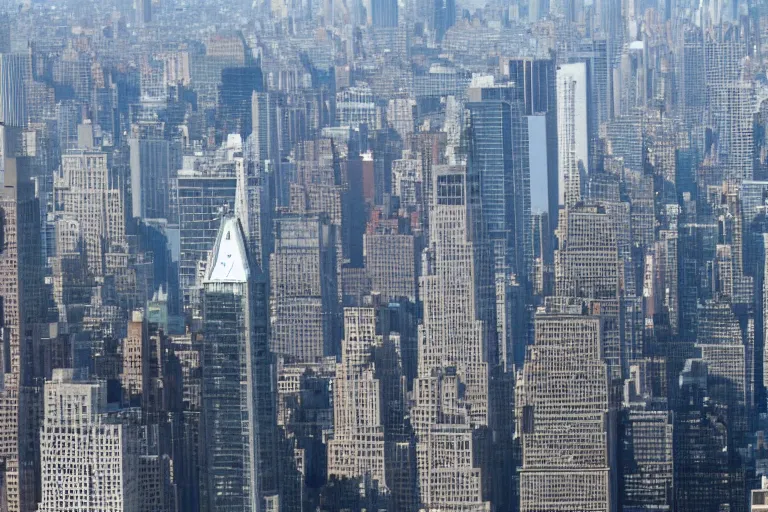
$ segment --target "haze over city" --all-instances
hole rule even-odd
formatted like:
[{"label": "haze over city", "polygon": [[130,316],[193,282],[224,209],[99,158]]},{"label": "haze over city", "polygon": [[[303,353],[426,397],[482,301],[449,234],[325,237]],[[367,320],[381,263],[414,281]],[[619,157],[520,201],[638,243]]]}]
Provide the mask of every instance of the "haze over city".
[{"label": "haze over city", "polygon": [[768,512],[768,0],[0,0],[0,512]]}]

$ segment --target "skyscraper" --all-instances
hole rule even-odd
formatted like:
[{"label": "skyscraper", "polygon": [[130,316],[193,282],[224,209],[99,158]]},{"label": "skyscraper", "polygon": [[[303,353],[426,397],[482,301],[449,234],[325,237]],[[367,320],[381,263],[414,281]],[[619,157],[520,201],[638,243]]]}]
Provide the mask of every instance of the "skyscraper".
[{"label": "skyscraper", "polygon": [[135,311],[127,328],[127,334],[122,343],[122,372],[120,376],[125,402],[132,406],[140,406],[144,393],[148,393],[149,384],[148,379],[149,375],[148,368],[148,335],[147,326],[140,311]]},{"label": "skyscraper", "polygon": [[183,305],[188,308],[196,303],[195,287],[199,285],[198,271],[201,264],[205,262],[218,232],[222,214],[234,210],[237,185],[237,178],[231,164],[210,162],[202,160],[178,172],[175,186],[176,206],[178,210],[180,249],[179,266],[179,281],[183,296]]},{"label": "skyscraper", "polygon": [[565,297],[578,297],[598,299],[617,298],[619,293],[620,271],[614,221],[608,215],[605,208],[601,206],[580,205],[568,211],[566,225],[561,227],[560,246],[557,252],[557,295]]},{"label": "skyscraper", "polygon": [[27,126],[27,109],[24,84],[24,78],[30,64],[28,56],[21,54],[5,54],[0,54],[0,101],[0,119],[5,126],[22,127]]},{"label": "skyscraper", "polygon": [[674,497],[673,466],[673,425],[668,401],[666,363],[665,359],[644,359],[633,362],[630,368],[630,378],[625,381],[623,408],[619,433],[619,443],[622,481],[620,487],[622,494],[621,498],[625,508],[635,507],[646,510],[668,510],[672,505]]},{"label": "skyscraper", "polygon": [[120,512],[139,509],[140,492],[139,485],[139,436],[138,427],[117,411],[108,409],[106,382],[77,378],[73,369],[55,369],[51,380],[45,383],[45,411],[41,434],[42,499],[39,510],[43,512],[54,512],[62,510]]},{"label": "skyscraper", "polygon": [[269,270],[269,256],[272,251],[272,199],[269,173],[259,164],[253,149],[253,138],[248,138],[243,156],[234,158],[236,167],[237,182],[235,204],[235,214],[240,221],[247,239],[252,260],[266,274]]},{"label": "skyscraper", "polygon": [[522,58],[509,60],[509,77],[515,84],[516,96],[524,102],[527,122],[530,180],[529,186],[531,197],[531,211],[547,211],[550,224],[550,233],[554,233],[558,218],[558,140],[556,66],[554,59],[533,59]]},{"label": "skyscraper", "polygon": [[42,270],[40,266],[39,205],[34,192],[34,185],[29,176],[28,160],[21,156],[20,131],[15,126],[0,126],[0,133],[3,143],[2,165],[4,184],[0,198],[0,211],[2,215],[2,241],[3,249],[0,253],[0,297],[2,301],[3,361],[0,391],[0,431],[7,433],[0,444],[0,459],[4,464],[0,492],[4,493],[8,511],[25,511],[34,509],[35,475],[36,460],[39,456],[38,431],[34,419],[40,410],[39,394],[40,390],[35,370],[40,353],[41,324],[46,317]]},{"label": "skyscraper", "polygon": [[261,69],[255,66],[248,67],[229,67],[222,69],[218,111],[220,115],[219,122],[222,137],[235,133],[240,134],[243,139],[249,136],[253,130],[252,107],[252,95],[264,90],[264,81]]},{"label": "skyscraper", "polygon": [[527,280],[530,272],[531,254],[529,227],[530,223],[530,184],[527,122],[523,116],[524,105],[503,96],[512,94],[511,88],[501,86],[480,89],[481,98],[466,105],[470,113],[470,129],[469,172],[477,176],[480,184],[482,211],[486,223],[488,240],[492,242],[497,272],[514,272],[520,280]]},{"label": "skyscraper", "polygon": [[528,20],[532,22],[536,21],[546,16],[549,11],[549,0],[529,0],[528,5]]},{"label": "skyscraper", "polygon": [[273,352],[301,362],[314,362],[325,356],[336,354],[336,334],[338,327],[338,281],[336,273],[336,234],[326,215],[304,214],[282,214],[274,221],[274,237],[275,249],[270,259],[271,296],[270,301],[272,325],[270,345]]},{"label": "skyscraper", "polygon": [[451,367],[444,372],[436,369],[430,377],[415,379],[413,394],[415,403],[411,410],[411,418],[417,442],[416,446],[420,499],[423,508],[432,510],[444,507],[469,512],[486,511],[490,508],[487,483],[491,477],[483,456],[481,431],[473,429],[469,421],[467,408],[462,399],[464,395],[460,380]]},{"label": "skyscraper", "polygon": [[137,26],[142,27],[146,25],[151,22],[152,18],[152,0],[134,0],[135,18]]},{"label": "skyscraper", "polygon": [[520,512],[545,510],[556,511],[589,510],[610,512],[616,500],[614,458],[611,435],[613,415],[609,399],[608,370],[601,357],[601,318],[575,312],[550,314],[538,313],[535,320],[536,343],[528,348],[525,367],[517,384],[515,406],[518,432],[522,439],[522,467],[520,475]]},{"label": "skyscraper", "polygon": [[599,309],[602,316],[614,318],[602,332],[602,354],[614,378],[622,377],[628,359],[641,354],[628,353],[623,345],[624,326],[620,324],[620,296],[623,271],[622,263],[618,257],[617,224],[604,207],[579,203],[566,210],[563,216],[565,220],[559,228],[559,247],[555,254],[556,296],[566,298],[590,299],[591,306]]},{"label": "skyscraper", "polygon": [[744,81],[724,84],[711,88],[710,95],[711,108],[713,112],[713,120],[718,134],[717,145],[718,160],[723,166],[723,178],[732,183],[740,183],[744,180],[753,180],[754,152],[754,113],[756,109],[756,91],[753,83]]},{"label": "skyscraper", "polygon": [[[494,257],[494,274],[496,285],[496,311],[501,361],[506,368],[512,368],[512,346],[518,343],[525,345],[523,333],[527,333],[526,312],[518,308],[519,303],[511,299],[510,284],[514,282],[527,292],[532,265],[531,219],[528,120],[524,117],[525,104],[516,99],[514,87],[500,85],[494,87],[470,88],[470,99],[477,100],[466,104],[469,114],[469,172],[477,176],[480,186],[483,218]],[[516,333],[515,326],[522,326]]]},{"label": "skyscraper", "polygon": [[431,14],[430,27],[432,28],[434,40],[438,42],[442,40],[447,30],[456,24],[456,4],[455,0],[433,0],[433,8]]},{"label": "skyscraper", "polygon": [[724,418],[715,412],[718,406],[716,402],[708,399],[708,391],[711,384],[706,363],[699,359],[687,359],[679,378],[679,404],[676,408],[674,427],[674,442],[675,500],[678,510],[685,512],[722,509],[744,500],[743,487],[737,495],[732,495],[733,477],[729,472],[730,460],[734,453],[729,448],[728,431]]},{"label": "skyscraper", "polygon": [[590,148],[590,135],[592,131],[592,119],[589,98],[590,85],[588,68],[585,62],[561,65],[556,72],[558,144],[558,189],[560,206],[570,206],[580,199],[582,175],[588,172],[591,161]]},{"label": "skyscraper", "polygon": [[163,138],[162,127],[155,125],[139,125],[134,127],[134,132],[128,140],[130,151],[132,216],[144,219],[165,219],[171,221],[176,221],[172,215],[170,198],[173,178],[181,166],[180,149],[173,143]]},{"label": "skyscraper", "polygon": [[415,402],[412,413],[417,442],[417,456],[420,479],[421,501],[424,507],[437,509],[461,502],[460,510],[482,510],[490,496],[489,481],[495,476],[487,471],[490,454],[479,447],[489,448],[485,434],[498,423],[497,385],[502,381],[490,378],[498,367],[495,294],[491,250],[485,235],[479,179],[463,166],[441,166],[434,169],[429,244],[423,255],[424,267],[419,286],[424,310],[419,332],[418,376],[414,383]]},{"label": "skyscraper", "polygon": [[380,229],[375,232],[369,232],[364,235],[364,247],[365,269],[371,280],[372,291],[380,293],[386,300],[394,300],[403,297],[415,302],[417,294],[417,260],[416,241],[414,236],[406,233],[390,232],[385,229]]},{"label": "skyscraper", "polygon": [[380,377],[386,373],[386,361],[376,357],[375,350],[382,350],[387,346],[394,348],[386,334],[382,336],[375,308],[345,308],[344,313],[345,336],[342,342],[341,362],[337,366],[334,388],[334,438],[328,442],[328,474],[340,477],[359,478],[379,487],[386,495],[387,487],[387,472],[385,456],[385,420],[388,406],[386,388],[388,382]]},{"label": "skyscraper", "polygon": [[277,102],[278,98],[276,94],[271,92],[262,92],[258,90],[253,90],[251,97],[251,107],[252,131],[254,138],[256,156],[262,167],[265,161],[270,161],[274,164],[279,163],[280,156],[279,151],[280,127],[278,123],[277,113],[278,107]]},{"label": "skyscraper", "polygon": [[397,27],[398,23],[398,2],[395,0],[371,0],[371,8],[372,26],[380,28],[393,27]]},{"label": "skyscraper", "polygon": [[107,153],[94,151],[75,151],[62,156],[62,169],[60,174],[54,178],[54,212],[62,218],[76,221],[80,224],[89,270],[96,276],[103,276],[119,268],[127,267],[128,250],[125,235],[125,228],[123,196],[119,179],[110,167]]},{"label": "skyscraper", "polygon": [[435,368],[455,367],[458,377],[466,386],[466,402],[471,404],[470,417],[474,425],[489,425],[489,374],[498,361],[495,314],[495,290],[492,274],[491,250],[486,237],[483,222],[479,180],[462,166],[445,166],[437,169],[434,176],[433,207],[431,213],[431,231],[429,245],[424,255],[426,263],[420,282],[420,293],[424,308],[419,351],[419,377],[430,378]]},{"label": "skyscraper", "polygon": [[204,462],[201,477],[202,496],[210,510],[269,511],[279,508],[276,457],[277,441],[276,434],[275,387],[268,344],[268,302],[265,279],[251,261],[242,227],[237,219],[230,217],[223,220],[210,260],[203,285],[203,306],[204,338],[202,356],[202,414],[203,430],[202,445]]}]

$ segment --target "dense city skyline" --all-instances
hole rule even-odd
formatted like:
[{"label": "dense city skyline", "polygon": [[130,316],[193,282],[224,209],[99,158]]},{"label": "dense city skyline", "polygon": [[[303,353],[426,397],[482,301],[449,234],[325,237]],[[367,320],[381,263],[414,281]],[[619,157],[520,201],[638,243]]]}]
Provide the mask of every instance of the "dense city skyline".
[{"label": "dense city skyline", "polygon": [[0,512],[768,512],[768,0],[0,0]]}]

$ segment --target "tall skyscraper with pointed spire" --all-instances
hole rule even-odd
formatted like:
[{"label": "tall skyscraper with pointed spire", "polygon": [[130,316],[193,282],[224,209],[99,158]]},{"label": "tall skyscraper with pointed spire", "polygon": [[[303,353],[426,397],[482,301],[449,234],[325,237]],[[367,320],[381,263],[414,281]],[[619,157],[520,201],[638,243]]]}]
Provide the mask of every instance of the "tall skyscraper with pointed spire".
[{"label": "tall skyscraper with pointed spire", "polygon": [[241,224],[236,218],[227,217],[223,221],[209,261],[203,287],[203,316],[204,324],[202,398],[203,431],[202,446],[204,461],[201,477],[202,498],[210,510],[257,511],[277,510],[279,506],[276,457],[277,441],[275,402],[275,386],[268,347],[268,299],[265,280],[258,267],[252,263]]}]

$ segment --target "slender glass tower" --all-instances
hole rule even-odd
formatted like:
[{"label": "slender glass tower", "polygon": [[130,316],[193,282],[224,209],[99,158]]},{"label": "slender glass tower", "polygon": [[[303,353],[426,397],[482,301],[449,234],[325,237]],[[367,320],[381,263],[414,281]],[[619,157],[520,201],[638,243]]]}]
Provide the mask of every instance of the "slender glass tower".
[{"label": "slender glass tower", "polygon": [[268,347],[268,314],[266,282],[258,266],[252,264],[240,222],[236,218],[228,217],[223,220],[208,266],[203,286],[204,339],[203,346],[203,461],[201,475],[201,488],[209,510],[254,511],[275,510],[279,507],[277,489],[276,466],[276,425],[273,375]]}]

